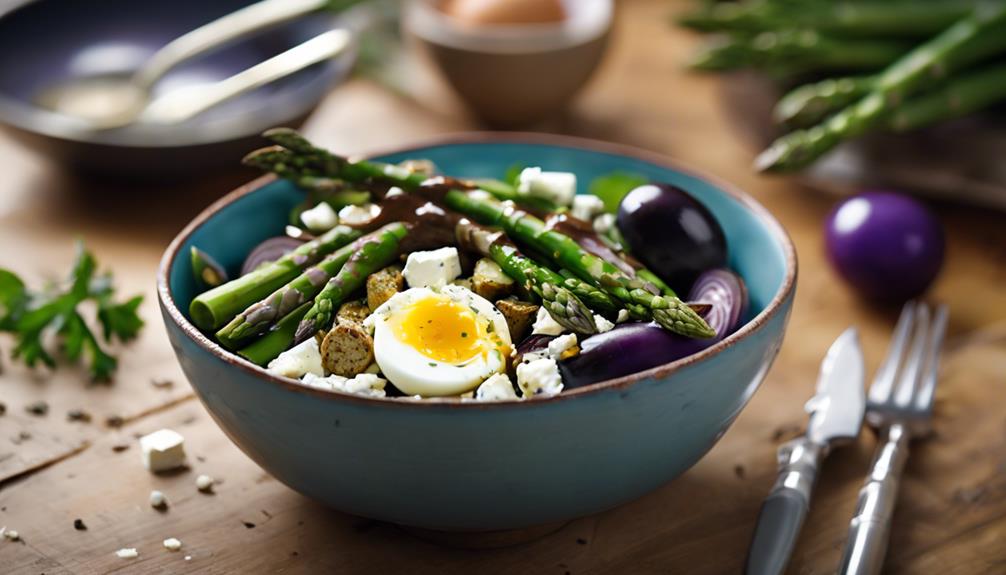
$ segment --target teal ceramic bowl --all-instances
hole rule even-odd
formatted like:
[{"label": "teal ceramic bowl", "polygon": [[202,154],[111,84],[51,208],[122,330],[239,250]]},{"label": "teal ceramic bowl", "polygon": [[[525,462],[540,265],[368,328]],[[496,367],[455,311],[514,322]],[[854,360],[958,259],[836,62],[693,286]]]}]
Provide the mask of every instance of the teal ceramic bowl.
[{"label": "teal ceramic bowl", "polygon": [[581,182],[621,169],[682,186],[709,207],[727,231],[731,267],[745,277],[751,296],[751,318],[739,331],[701,353],[636,374],[572,390],[554,397],[522,402],[486,403],[400,398],[373,399],[308,388],[288,379],[279,378],[221,348],[193,326],[186,311],[196,291],[187,256],[192,245],[205,250],[232,271],[238,269],[246,253],[261,240],[282,233],[288,211],[302,196],[291,184],[266,177],[254,181],[213,204],[184,229],[165,252],[157,277],[160,304],[172,345],[184,371],[205,407],[228,436],[254,461],[288,486],[329,506],[356,515],[427,529],[480,531],[511,529],[553,523],[605,510],[638,497],[674,479],[698,461],[724,433],[763,380],[781,344],[795,291],[796,265],[794,247],[776,220],[747,195],[652,154],[600,143],[541,135],[471,134],[382,155],[382,161],[429,158],[446,173],[461,176],[498,176],[518,161],[576,173]]}]

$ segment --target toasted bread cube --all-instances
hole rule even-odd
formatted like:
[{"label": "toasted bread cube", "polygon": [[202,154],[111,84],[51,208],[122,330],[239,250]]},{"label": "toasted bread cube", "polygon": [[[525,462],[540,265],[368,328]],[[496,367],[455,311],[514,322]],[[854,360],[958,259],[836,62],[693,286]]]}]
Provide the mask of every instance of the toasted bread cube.
[{"label": "toasted bread cube", "polygon": [[515,286],[514,280],[505,274],[500,266],[485,257],[476,262],[472,279],[473,291],[479,295],[491,301],[497,300],[510,295],[513,291]]},{"label": "toasted bread cube", "polygon": [[361,324],[371,313],[371,309],[367,301],[362,299],[347,302],[341,305],[336,315],[337,323],[342,322]]},{"label": "toasted bread cube", "polygon": [[396,293],[404,289],[405,281],[401,268],[397,266],[389,266],[369,276],[366,283],[367,299],[367,303],[371,311],[375,310],[379,306],[389,299]]},{"label": "toasted bread cube", "polygon": [[321,348],[322,362],[327,372],[333,374],[344,377],[351,378],[366,371],[374,360],[373,347],[373,339],[364,327],[357,323],[341,322],[329,331],[322,343]]},{"label": "toasted bread cube", "polygon": [[517,342],[521,341],[527,334],[536,317],[538,310],[540,306],[532,303],[511,298],[498,300],[495,305],[503,315],[510,331],[512,341]]}]

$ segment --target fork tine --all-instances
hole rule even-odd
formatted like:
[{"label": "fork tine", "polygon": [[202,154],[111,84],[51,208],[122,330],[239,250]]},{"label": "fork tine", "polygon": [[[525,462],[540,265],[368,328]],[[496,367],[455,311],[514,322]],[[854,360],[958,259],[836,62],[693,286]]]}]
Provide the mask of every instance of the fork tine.
[{"label": "fork tine", "polygon": [[886,357],[877,371],[873,382],[868,393],[869,403],[881,404],[886,402],[890,396],[901,361],[905,345],[914,322],[916,304],[913,300],[904,305],[889,346]]},{"label": "fork tine", "polygon": [[929,307],[923,301],[916,305],[916,319],[908,354],[903,365],[898,384],[894,392],[893,403],[900,408],[907,408],[911,402],[918,386],[920,377],[923,373],[928,341],[929,319]]},{"label": "fork tine", "polygon": [[929,341],[926,365],[921,385],[915,401],[916,410],[927,411],[931,409],[933,401],[935,387],[937,382],[942,344],[948,320],[948,309],[946,303],[937,307]]}]

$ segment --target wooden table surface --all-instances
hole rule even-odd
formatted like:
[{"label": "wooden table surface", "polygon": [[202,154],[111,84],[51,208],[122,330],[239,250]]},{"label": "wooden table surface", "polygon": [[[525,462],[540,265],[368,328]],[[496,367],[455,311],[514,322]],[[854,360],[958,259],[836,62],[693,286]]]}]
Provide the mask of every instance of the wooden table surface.
[{"label": "wooden table surface", "polygon": [[[485,573],[739,573],[760,502],[774,481],[776,446],[803,429],[802,403],[811,395],[819,361],[831,341],[850,323],[860,328],[870,370],[876,369],[896,313],[864,304],[838,282],[822,257],[822,222],[835,201],[785,179],[760,177],[748,169],[753,155],[727,122],[719,102],[720,80],[686,74],[679,65],[696,39],[667,26],[668,13],[680,7],[661,0],[624,1],[610,55],[582,98],[545,130],[623,143],[665,153],[745,188],[779,217],[795,240],[800,258],[799,288],[786,343],[767,380],[727,434],[701,462],[677,480],[622,508],[573,521],[553,534],[522,545],[492,550],[470,550],[427,542],[399,528],[328,510],[292,491],[262,471],[228,441],[193,396],[168,345],[155,302],[154,273],[162,250],[182,225],[210,201],[250,175],[239,171],[194,184],[158,186],[83,182],[1,138],[3,181],[0,197],[0,264],[36,282],[68,269],[74,238],[84,237],[103,265],[115,270],[123,293],[145,293],[142,313],[148,324],[139,341],[118,351],[122,366],[113,386],[87,386],[82,372],[73,368],[32,372],[5,359],[0,392],[7,414],[0,416],[0,525],[20,532],[21,542],[0,541],[0,571],[7,573],[316,573],[320,572]],[[1006,215],[959,206],[937,205],[948,236],[947,262],[931,296],[951,304],[951,324],[935,415],[935,437],[914,445],[902,484],[887,564],[889,573],[1006,573],[1006,242]],[[366,80],[354,80],[334,91],[305,128],[310,136],[345,153],[361,153],[477,126],[445,103],[432,107],[395,95]],[[875,439],[865,431],[856,445],[836,452],[825,464],[813,507],[791,565],[791,573],[833,573]],[[153,476],[142,468],[136,436],[168,426],[186,435],[192,470],[168,476]],[[214,496],[197,493],[193,481],[200,472],[222,480]],[[168,512],[153,511],[146,502],[151,488],[164,491],[172,504]],[[47,416],[28,415],[24,406],[42,398],[52,406]],[[67,422],[66,412],[78,407],[94,415],[91,423]],[[171,554],[161,546],[168,536],[181,539],[183,551]],[[138,559],[119,559],[113,552],[122,547],[138,548]],[[121,429],[103,424],[111,414],[126,418]],[[155,379],[175,382],[169,388],[152,386]],[[86,532],[73,529],[76,518],[84,520]],[[1,339],[0,348],[9,353],[11,340]]]}]

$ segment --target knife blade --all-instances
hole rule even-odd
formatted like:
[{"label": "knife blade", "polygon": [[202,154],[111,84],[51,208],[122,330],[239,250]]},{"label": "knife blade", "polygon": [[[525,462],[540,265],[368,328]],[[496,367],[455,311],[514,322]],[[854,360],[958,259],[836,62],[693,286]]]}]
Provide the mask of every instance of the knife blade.
[{"label": "knife blade", "polygon": [[749,551],[745,572],[749,575],[779,575],[785,570],[807,513],[819,465],[832,447],[854,439],[861,428],[865,410],[865,394],[864,390],[865,366],[856,328],[849,328],[839,336],[829,349],[822,363],[814,397],[806,403],[805,409],[810,415],[806,434],[781,446],[778,455],[779,471],[775,485],[762,506]]}]

